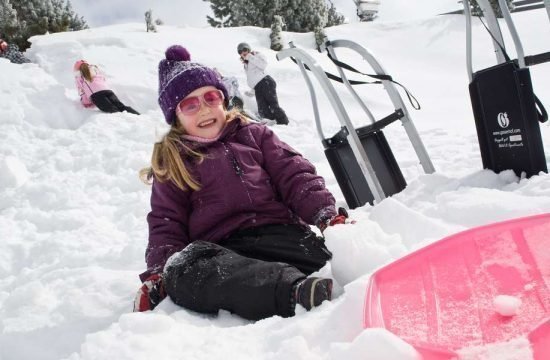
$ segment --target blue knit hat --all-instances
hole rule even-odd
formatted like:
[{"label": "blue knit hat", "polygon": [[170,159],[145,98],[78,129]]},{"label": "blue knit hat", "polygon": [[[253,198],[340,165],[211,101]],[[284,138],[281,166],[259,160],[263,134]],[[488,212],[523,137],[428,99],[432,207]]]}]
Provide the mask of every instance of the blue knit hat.
[{"label": "blue knit hat", "polygon": [[179,45],[173,45],[168,48],[165,53],[166,58],[160,61],[158,69],[159,73],[159,96],[158,101],[168,124],[172,124],[176,120],[175,110],[178,103],[196,89],[206,86],[214,86],[223,92],[225,98],[226,106],[229,98],[227,90],[224,85],[219,74],[214,70],[199,63],[191,62],[191,57],[187,49]]}]

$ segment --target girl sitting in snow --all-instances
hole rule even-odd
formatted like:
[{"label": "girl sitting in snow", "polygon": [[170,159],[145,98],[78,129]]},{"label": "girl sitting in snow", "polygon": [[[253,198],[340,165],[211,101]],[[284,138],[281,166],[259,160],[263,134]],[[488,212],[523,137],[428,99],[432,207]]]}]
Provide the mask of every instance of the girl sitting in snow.
[{"label": "girl sitting in snow", "polygon": [[147,270],[139,276],[144,283],[135,298],[134,311],[152,310],[167,294],[178,305],[202,313],[215,313],[223,309],[253,320],[279,315],[285,317],[294,316],[296,303],[309,309],[331,299],[332,279],[306,277],[321,268],[331,256],[322,238],[316,236],[307,224],[315,224],[322,230],[331,225],[344,223],[347,215],[336,213],[334,196],[325,188],[323,179],[315,173],[313,165],[275,135],[267,126],[247,121],[237,110],[226,111],[228,93],[219,76],[213,69],[191,61],[186,49],[178,45],[166,49],[166,58],[159,62],[159,103],[166,120],[171,126],[170,131],[154,147],[151,167],[142,170],[141,175],[152,181],[151,211],[148,215],[149,241],[145,254]]},{"label": "girl sitting in snow", "polygon": [[100,72],[97,66],[89,64],[84,60],[80,60],[74,63],[75,79],[76,86],[80,97],[81,104],[85,107],[97,106],[98,109],[104,112],[111,113],[127,111],[134,114],[139,115],[137,111],[130,107],[123,104],[114,93],[106,84],[105,76]]}]

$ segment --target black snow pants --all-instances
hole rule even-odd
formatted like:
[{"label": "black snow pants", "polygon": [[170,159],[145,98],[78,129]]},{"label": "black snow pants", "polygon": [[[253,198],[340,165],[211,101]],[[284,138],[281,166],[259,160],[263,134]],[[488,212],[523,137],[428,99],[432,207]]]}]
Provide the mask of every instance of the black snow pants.
[{"label": "black snow pants", "polygon": [[320,268],[332,257],[322,238],[318,237],[310,230],[297,225],[269,225],[240,231],[218,244],[196,240],[180,252],[171,257],[164,270],[164,282],[167,293],[175,303],[191,310],[203,313],[216,313],[221,309],[229,311],[249,320],[258,320],[276,315],[287,317],[294,316],[294,307],[291,303],[291,291],[294,284]]},{"label": "black snow pants", "polygon": [[259,115],[263,118],[274,120],[279,124],[287,125],[289,121],[285,112],[279,105],[276,90],[276,82],[271,76],[267,75],[254,87]]},{"label": "black snow pants", "polygon": [[114,93],[112,90],[104,90],[91,94],[91,100],[101,111],[109,113],[121,112],[126,111],[133,114],[140,115],[137,111],[130,107],[123,104]]}]

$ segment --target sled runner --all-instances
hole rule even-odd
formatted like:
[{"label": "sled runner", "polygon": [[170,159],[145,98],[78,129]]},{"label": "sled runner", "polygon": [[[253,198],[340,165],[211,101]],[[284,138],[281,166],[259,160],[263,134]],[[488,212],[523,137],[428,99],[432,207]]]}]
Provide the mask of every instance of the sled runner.
[{"label": "sled runner", "polygon": [[[383,327],[412,344],[423,356],[424,360],[457,359],[456,351],[468,347],[500,343],[521,337],[529,339],[535,360],[550,359],[550,213],[496,223],[468,230],[445,238],[392,263],[374,273],[368,286],[364,311],[364,327]],[[496,298],[505,295],[521,300],[516,315],[505,316],[494,303]]]},{"label": "sled runner", "polygon": [[550,61],[550,52],[531,56],[524,56],[523,48],[505,1],[499,0],[500,5],[504,18],[513,40],[518,56],[518,60],[511,60],[506,53],[501,32],[492,7],[487,0],[477,0],[487,22],[486,28],[492,37],[498,64],[494,66],[473,73],[472,62],[471,20],[469,2],[464,1],[464,11],[466,16],[467,34],[467,65],[470,82],[469,89],[476,126],[483,167],[498,172],[511,168],[519,177],[523,171],[528,176],[536,175],[541,171],[548,172],[539,125],[539,122],[544,122],[549,118],[543,106],[534,93],[528,66]]},{"label": "sled runner", "polygon": [[[336,65],[340,78],[325,72],[309,54],[290,43],[290,48],[280,51],[277,55],[278,61],[290,57],[297,63],[309,89],[312,101],[317,130],[325,149],[325,154],[349,207],[353,208],[384,199],[385,197],[399,192],[405,188],[406,182],[381,129],[397,120],[401,121],[425,172],[433,174],[434,168],[404,104],[395,86],[394,82],[370,52],[356,43],[345,40],[330,41],[326,40],[322,48]],[[354,82],[347,79],[343,68],[379,79],[376,83],[382,83],[395,108],[395,112],[377,121],[353,88],[353,84],[366,84],[366,82]],[[335,112],[341,125],[341,130],[331,137],[324,136],[314,87],[306,70],[310,70],[320,84]],[[357,129],[356,130],[335,89],[329,80],[329,76],[343,83],[370,120],[371,124]],[[348,48],[358,53],[375,70],[376,76],[361,73],[338,60],[334,50],[339,47]]]}]

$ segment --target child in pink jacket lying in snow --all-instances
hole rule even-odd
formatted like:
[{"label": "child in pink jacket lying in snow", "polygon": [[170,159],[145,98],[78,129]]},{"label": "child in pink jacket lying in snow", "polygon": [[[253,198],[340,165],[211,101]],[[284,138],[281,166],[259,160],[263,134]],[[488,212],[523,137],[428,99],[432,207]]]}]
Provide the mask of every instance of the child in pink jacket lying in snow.
[{"label": "child in pink jacket lying in snow", "polygon": [[75,77],[75,81],[80,97],[80,101],[84,107],[90,107],[97,106],[97,108],[104,112],[110,113],[127,111],[128,112],[139,115],[137,111],[130,107],[123,104],[108,86],[104,76],[95,65],[91,65],[84,60],[79,60],[74,65]]}]

